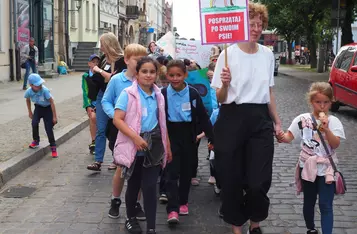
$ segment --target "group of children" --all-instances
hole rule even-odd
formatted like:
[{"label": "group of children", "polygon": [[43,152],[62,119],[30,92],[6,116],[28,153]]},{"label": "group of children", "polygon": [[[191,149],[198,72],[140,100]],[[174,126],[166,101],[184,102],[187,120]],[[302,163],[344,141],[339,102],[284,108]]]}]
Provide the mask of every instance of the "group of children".
[{"label": "group of children", "polygon": [[[155,233],[157,196],[156,185],[160,173],[164,182],[160,186],[165,193],[167,204],[168,224],[179,224],[179,215],[189,215],[188,201],[194,161],[197,156],[197,137],[201,130],[208,139],[208,149],[214,150],[213,126],[219,115],[219,107],[214,110],[210,120],[198,92],[186,83],[187,68],[183,61],[173,60],[165,64],[165,77],[169,83],[167,87],[157,87],[161,64],[147,56],[146,48],[137,44],[132,44],[125,47],[124,58],[127,68],[120,73],[112,76],[101,102],[105,112],[113,121],[113,126],[118,130],[114,142],[112,140],[114,162],[117,166],[113,179],[113,192],[109,217],[119,218],[120,197],[125,178],[128,182],[125,198],[127,218],[125,226],[130,233],[143,233],[137,219],[147,220],[147,233]],[[312,113],[305,113],[295,118],[287,132],[281,132],[275,136],[279,142],[288,143],[295,139],[301,140],[302,155],[329,157],[322,146],[322,141],[317,134],[317,127],[313,120],[315,118],[335,161],[335,149],[340,145],[340,138],[345,138],[342,122],[332,115],[320,115],[320,111],[327,114],[333,100],[333,92],[331,86],[323,81],[312,84],[308,94],[308,102],[312,108]],[[314,222],[314,209],[318,193],[320,198],[319,202],[323,234],[332,233],[333,217],[332,207],[334,195],[334,181],[325,182],[327,164],[315,163],[317,170],[310,181],[303,177],[304,207],[303,211],[308,233],[317,233]],[[48,89],[43,85],[44,81],[38,74],[30,74],[29,79],[30,86],[25,93],[29,116],[32,120],[33,141],[29,147],[38,148],[40,140],[38,131],[39,121],[43,118],[53,157],[57,157],[56,145],[52,127],[58,122],[53,98]],[[91,153],[95,153],[94,144],[96,128],[95,108],[96,102],[88,97],[86,81],[91,78],[93,68],[99,61],[99,57],[93,54],[89,59],[89,72],[84,75],[82,84],[84,105],[90,120],[90,129],[92,141],[90,148]],[[219,192],[219,175],[214,169],[214,160],[211,167],[212,184],[216,184],[215,191]],[[301,155],[297,166],[302,172],[307,159]],[[139,202],[142,193],[144,200],[144,213]],[[32,113],[31,101],[36,105]]]}]

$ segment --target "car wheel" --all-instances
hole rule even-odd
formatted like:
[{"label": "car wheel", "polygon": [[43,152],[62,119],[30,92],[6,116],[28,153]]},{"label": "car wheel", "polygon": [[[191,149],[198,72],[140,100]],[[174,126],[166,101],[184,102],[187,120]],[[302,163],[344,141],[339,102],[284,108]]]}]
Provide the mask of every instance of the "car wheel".
[{"label": "car wheel", "polygon": [[339,109],[341,105],[341,102],[340,104],[337,100],[336,102],[333,102],[330,109],[332,112],[337,112]]}]

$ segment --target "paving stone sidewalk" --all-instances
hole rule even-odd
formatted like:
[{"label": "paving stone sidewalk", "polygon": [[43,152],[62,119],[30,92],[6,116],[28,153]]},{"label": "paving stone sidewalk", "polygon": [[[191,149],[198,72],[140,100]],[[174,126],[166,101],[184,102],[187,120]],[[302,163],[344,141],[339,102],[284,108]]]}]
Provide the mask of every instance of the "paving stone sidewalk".
[{"label": "paving stone sidewalk", "polygon": [[[0,85],[0,101],[1,105],[0,122],[0,163],[5,161],[17,155],[27,149],[32,140],[32,136],[31,121],[28,116],[25,100],[23,96],[25,91],[21,90],[22,84],[21,82],[10,82]],[[80,121],[86,114],[82,107],[81,80],[81,73],[76,73],[53,79],[47,79],[44,85],[50,89],[55,101],[58,120],[58,124],[54,128],[55,132],[64,128],[77,121]],[[41,122],[40,127],[40,136],[42,142],[47,142],[47,138],[45,133],[43,124]]]},{"label": "paving stone sidewalk", "polygon": [[279,67],[279,74],[287,76],[295,77],[295,78],[307,80],[315,82],[316,81],[325,81],[327,82],[329,78],[329,72],[321,73],[314,72],[300,69],[296,68],[293,67],[295,66],[289,66],[285,65]]}]

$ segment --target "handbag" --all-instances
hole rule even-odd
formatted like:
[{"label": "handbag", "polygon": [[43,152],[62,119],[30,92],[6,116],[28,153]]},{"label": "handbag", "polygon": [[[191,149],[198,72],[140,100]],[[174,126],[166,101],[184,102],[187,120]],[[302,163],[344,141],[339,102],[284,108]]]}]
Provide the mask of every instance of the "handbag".
[{"label": "handbag", "polygon": [[328,156],[328,158],[332,167],[334,171],[335,181],[335,194],[340,195],[345,194],[347,190],[347,188],[345,180],[342,173],[337,169],[336,165],[333,160],[331,156],[331,154],[329,150],[322,134],[318,128],[317,127],[317,123],[315,118],[311,113],[310,115],[315,126],[318,134],[320,138],[324,148]]}]

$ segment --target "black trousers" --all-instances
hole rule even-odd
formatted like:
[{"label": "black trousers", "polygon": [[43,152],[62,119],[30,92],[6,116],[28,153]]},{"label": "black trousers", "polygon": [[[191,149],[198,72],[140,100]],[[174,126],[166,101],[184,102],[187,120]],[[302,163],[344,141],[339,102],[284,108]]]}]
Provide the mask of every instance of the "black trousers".
[{"label": "black trousers", "polygon": [[115,144],[117,138],[118,130],[113,123],[113,119],[109,119],[107,124],[106,135],[107,138],[109,142],[109,147],[112,152],[113,152]]},{"label": "black trousers", "polygon": [[43,119],[45,130],[51,147],[52,146],[56,146],[56,144],[53,131],[53,115],[52,111],[51,106],[44,107],[35,104],[35,107],[32,120],[32,130],[33,140],[36,141],[40,142],[39,129],[39,125],[41,118]]},{"label": "black trousers", "polygon": [[[268,217],[268,213],[270,201],[267,195],[271,185],[272,175],[272,166],[274,150],[273,125],[267,104],[231,104],[227,105],[222,105],[217,121],[214,127],[215,141],[215,160],[217,167],[217,175],[222,188],[222,212],[224,217],[224,221],[235,226],[241,226],[248,220],[255,222],[260,222],[264,220]],[[242,194],[245,190],[245,195]]]},{"label": "black trousers", "polygon": [[160,195],[162,194],[166,194],[166,186],[168,178],[167,168],[163,168],[161,171],[160,176],[159,191]]},{"label": "black trousers", "polygon": [[167,210],[168,213],[173,212],[171,211],[179,212],[180,205],[184,205],[188,203],[188,199],[192,175],[192,167],[196,152],[196,142],[194,141],[195,137],[192,134],[192,123],[172,123],[168,122],[168,132],[170,137],[171,149],[173,157],[172,162],[167,165],[168,180],[166,185],[168,199]]},{"label": "black trousers", "polygon": [[198,163],[199,159],[198,158],[198,150],[201,140],[199,140],[196,144],[196,151],[195,155],[193,159],[192,172],[192,178],[196,178],[197,177],[198,169]]},{"label": "black trousers", "polygon": [[157,196],[157,192],[156,187],[157,181],[160,171],[161,165],[147,168],[143,167],[144,156],[137,156],[137,157],[133,173],[132,174],[127,183],[127,188],[126,192],[125,197],[127,216],[129,218],[135,217],[137,213],[135,209],[136,204],[138,195],[140,188],[142,189],[143,198],[144,202],[144,207],[147,223],[147,229],[155,229],[156,225]]}]

